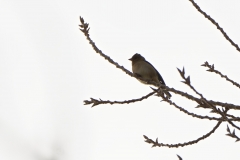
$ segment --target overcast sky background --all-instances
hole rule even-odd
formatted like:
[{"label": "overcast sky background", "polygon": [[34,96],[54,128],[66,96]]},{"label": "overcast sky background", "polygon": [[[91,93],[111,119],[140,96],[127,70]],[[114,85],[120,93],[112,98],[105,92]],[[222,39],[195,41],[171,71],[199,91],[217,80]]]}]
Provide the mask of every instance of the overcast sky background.
[{"label": "overcast sky background", "polygon": [[[134,53],[140,53],[158,69],[168,86],[186,92],[194,94],[188,87],[184,85],[176,67],[180,68],[185,67],[186,75],[191,75],[191,81],[198,91],[209,99],[236,104],[240,104],[240,90],[213,73],[206,72],[200,65],[207,61],[235,81],[240,82],[239,67],[240,53],[228,42],[216,28],[196,10],[188,0],[155,0],[149,1],[125,0],[121,1],[111,0],[69,0],[35,1],[27,0],[19,1],[1,0],[0,5],[0,44],[0,159],[5,160],[100,160],[177,160],[177,153],[185,160],[210,160],[214,159],[223,160],[229,159],[236,160],[240,158],[240,142],[234,143],[235,139],[226,136],[226,123],[222,124],[213,135],[197,144],[180,148],[153,148],[144,141],[143,134],[153,139],[158,137],[159,142],[171,144],[188,142],[194,140],[207,133],[215,126],[217,122],[193,118],[155,97],[151,97],[141,102],[125,105],[100,105],[93,108],[83,105],[83,101],[91,97],[106,100],[126,100],[138,98],[151,92],[149,86],[142,84],[135,79],[130,77],[98,55],[94,51],[78,28],[80,15],[90,24],[90,34],[92,39],[102,51],[125,68],[131,70],[131,64],[128,60]],[[201,8],[213,17],[236,43],[240,44],[240,9],[240,2],[236,0],[225,1],[213,0],[196,0]],[[196,104],[181,97],[173,94],[172,100],[184,108],[197,114],[214,116],[209,111],[195,108]],[[239,116],[238,111],[232,112]],[[236,132],[240,137],[240,132]]]}]

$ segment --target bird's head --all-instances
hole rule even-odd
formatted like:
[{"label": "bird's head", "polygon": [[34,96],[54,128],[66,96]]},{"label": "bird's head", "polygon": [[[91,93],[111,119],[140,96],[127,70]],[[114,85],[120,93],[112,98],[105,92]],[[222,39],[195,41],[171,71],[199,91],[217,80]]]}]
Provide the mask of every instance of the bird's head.
[{"label": "bird's head", "polygon": [[137,53],[133,55],[129,60],[133,62],[134,61],[144,60],[146,59],[139,54]]}]

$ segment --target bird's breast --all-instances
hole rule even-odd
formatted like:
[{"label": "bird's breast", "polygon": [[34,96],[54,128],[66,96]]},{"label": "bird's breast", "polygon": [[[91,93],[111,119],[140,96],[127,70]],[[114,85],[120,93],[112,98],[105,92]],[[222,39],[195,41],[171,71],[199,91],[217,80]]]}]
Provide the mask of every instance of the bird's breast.
[{"label": "bird's breast", "polygon": [[134,73],[138,74],[142,77],[145,78],[149,78],[156,75],[156,73],[153,67],[151,66],[147,63],[143,61],[141,61],[136,63],[135,63],[132,68],[133,72]]}]

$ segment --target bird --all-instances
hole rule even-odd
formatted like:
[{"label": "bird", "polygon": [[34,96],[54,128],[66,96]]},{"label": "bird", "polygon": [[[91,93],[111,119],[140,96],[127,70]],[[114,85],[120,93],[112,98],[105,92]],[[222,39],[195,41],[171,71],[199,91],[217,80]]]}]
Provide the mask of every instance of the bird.
[{"label": "bird", "polygon": [[[147,61],[146,60],[144,57],[137,53],[136,53],[129,59],[132,63],[132,71],[135,76],[138,77],[144,81],[138,80],[141,82],[145,84],[152,81],[159,85],[159,84],[164,85],[166,85],[162,77],[159,72],[155,69],[153,65]],[[169,97],[171,97],[171,95],[172,94],[168,93]]]},{"label": "bird", "polygon": [[153,65],[147,61],[146,61],[144,57],[137,53],[136,53],[129,59],[132,63],[132,71],[135,76],[138,77],[147,82],[152,81],[158,84],[166,85],[162,77],[159,72],[155,69]]}]

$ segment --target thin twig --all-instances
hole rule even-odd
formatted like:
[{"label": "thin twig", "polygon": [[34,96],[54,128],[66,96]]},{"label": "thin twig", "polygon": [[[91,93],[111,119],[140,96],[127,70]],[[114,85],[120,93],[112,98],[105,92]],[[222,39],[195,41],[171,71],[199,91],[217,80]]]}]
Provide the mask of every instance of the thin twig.
[{"label": "thin twig", "polygon": [[217,74],[224,78],[228,81],[231,82],[231,83],[239,88],[240,88],[240,84],[239,84],[236,82],[227,77],[227,75],[224,75],[219,71],[214,68],[214,64],[210,65],[209,64],[207,61],[205,63],[200,66],[203,66],[209,68],[207,71],[216,73]]},{"label": "thin twig", "polygon": [[[202,100],[191,95],[185,92],[180,91],[173,88],[169,88],[168,86],[165,86],[165,88],[167,91],[171,91],[171,92],[182,96],[190,100],[197,102],[198,104],[202,104]],[[210,100],[208,101],[214,105],[220,106],[228,109],[240,110],[240,105],[236,105],[228,103],[225,103],[217,101]]]},{"label": "thin twig", "polygon": [[240,127],[239,127],[229,120],[228,119],[228,123],[234,127],[235,128],[239,130],[240,130]]},{"label": "thin twig", "polygon": [[100,56],[104,57],[107,61],[114,65],[118,68],[120,69],[127,74],[132,77],[134,77],[133,74],[122,66],[120,66],[117,62],[113,61],[110,57],[106,55],[99,49],[98,48],[95,44],[90,37],[89,33],[90,27],[89,29],[89,24],[84,22],[84,20],[81,16],[80,19],[81,24],[79,25],[80,29],[84,34],[85,35],[87,40],[88,40],[92,47],[95,51],[95,52],[100,54]]},{"label": "thin twig", "polygon": [[237,50],[238,51],[240,52],[240,49],[237,44],[233,42],[223,29],[210,15],[206,15],[208,14],[202,10],[197,4],[197,3],[194,2],[194,0],[189,0],[192,4],[198,11],[199,12],[206,18],[213,23],[222,34],[225,38],[227,40],[231,43],[231,45],[235,47]]},{"label": "thin twig", "polygon": [[133,103],[138,101],[142,101],[142,100],[146,99],[156,93],[154,92],[152,92],[148,94],[147,95],[140,98],[136,99],[121,101],[108,101],[110,100],[105,101],[101,100],[102,99],[98,100],[93,98],[91,98],[90,102],[89,100],[85,100],[84,102],[85,104],[83,105],[87,105],[92,104],[92,107],[102,104],[112,104],[110,105],[115,104],[126,104]]},{"label": "thin twig", "polygon": [[169,104],[174,106],[178,109],[186,114],[196,118],[203,119],[213,120],[220,121],[224,121],[224,119],[222,118],[211,117],[207,116],[203,116],[192,113],[179,106],[175,103],[173,102],[169,99],[162,97],[163,99],[163,101],[165,101],[169,103]]},{"label": "thin twig", "polygon": [[197,143],[202,140],[208,137],[215,132],[215,130],[219,127],[222,122],[223,121],[219,121],[216,125],[210,132],[195,140],[183,143],[173,144],[168,144],[160,143],[159,144],[158,139],[157,137],[156,141],[152,141],[154,140],[148,138],[148,137],[144,135],[145,141],[146,143],[153,144],[152,147],[165,147],[174,148],[183,147],[189,145],[191,145]]}]

